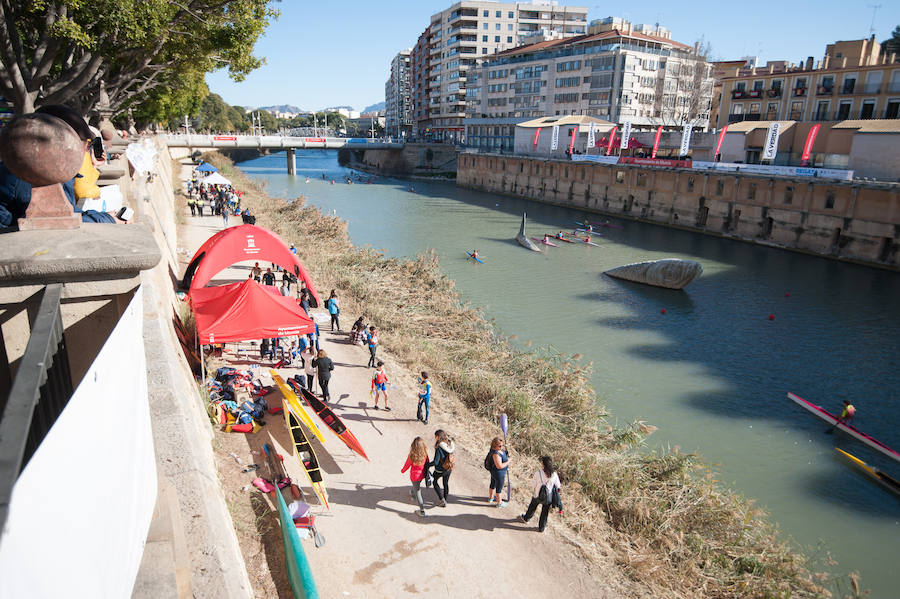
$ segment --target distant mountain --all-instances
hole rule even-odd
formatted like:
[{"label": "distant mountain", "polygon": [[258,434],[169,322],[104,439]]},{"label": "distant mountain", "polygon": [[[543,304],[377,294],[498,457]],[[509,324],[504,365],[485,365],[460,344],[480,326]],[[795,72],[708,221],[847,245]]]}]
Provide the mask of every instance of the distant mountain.
[{"label": "distant mountain", "polygon": [[361,111],[361,113],[365,113],[381,111],[385,110],[385,102],[381,100],[381,102],[368,106]]}]

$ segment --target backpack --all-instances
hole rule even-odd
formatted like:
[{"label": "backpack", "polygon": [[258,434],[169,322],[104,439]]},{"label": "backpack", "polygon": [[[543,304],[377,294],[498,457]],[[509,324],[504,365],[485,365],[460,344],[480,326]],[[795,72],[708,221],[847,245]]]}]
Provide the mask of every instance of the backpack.
[{"label": "backpack", "polygon": [[443,472],[451,472],[455,464],[455,457],[453,453],[446,453],[445,457],[444,457],[439,466],[439,469]]},{"label": "backpack", "polygon": [[493,449],[489,451],[484,460],[484,468],[487,470],[492,472],[494,469],[494,464],[492,458]]},{"label": "backpack", "polygon": [[548,493],[546,481],[543,481],[544,477],[542,473],[541,477],[543,482],[538,495],[538,500],[542,506],[549,506],[551,503],[551,498],[549,493]]}]

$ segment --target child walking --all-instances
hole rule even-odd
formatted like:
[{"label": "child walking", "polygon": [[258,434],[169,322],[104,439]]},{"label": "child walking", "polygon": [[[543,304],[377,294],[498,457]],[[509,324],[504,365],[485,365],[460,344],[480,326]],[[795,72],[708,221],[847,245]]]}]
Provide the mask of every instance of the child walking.
[{"label": "child walking", "polygon": [[[428,379],[428,373],[423,370],[417,380],[420,387],[420,390],[418,394],[417,419],[423,422],[423,424],[428,424],[429,412],[430,396],[432,388],[432,384]],[[423,416],[423,405],[424,407],[424,419]]]},{"label": "child walking", "polygon": [[434,489],[438,499],[438,505],[442,507],[446,507],[446,501],[449,496],[449,478],[455,465],[455,444],[452,438],[443,430],[439,429],[435,433],[434,459],[430,464],[434,467],[433,480]]},{"label": "child walking", "polygon": [[387,412],[392,410],[388,405],[388,395],[386,389],[389,381],[384,369],[384,365],[383,361],[379,361],[373,374],[371,387],[374,394],[374,409],[378,410],[378,402],[379,394],[383,395],[384,401],[384,408]]},{"label": "child walking", "polygon": [[410,491],[410,496],[415,499],[419,507],[417,513],[421,518],[426,516],[421,490],[421,483],[425,477],[425,472],[428,461],[427,449],[424,440],[420,437],[416,437],[411,444],[407,459],[400,473],[410,472],[410,479],[412,487]]}]

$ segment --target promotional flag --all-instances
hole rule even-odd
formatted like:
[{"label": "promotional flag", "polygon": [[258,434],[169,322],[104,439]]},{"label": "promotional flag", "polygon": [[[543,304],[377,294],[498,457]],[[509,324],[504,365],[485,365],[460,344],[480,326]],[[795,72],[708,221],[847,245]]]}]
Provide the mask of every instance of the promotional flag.
[{"label": "promotional flag", "polygon": [[767,160],[773,160],[776,156],[781,127],[781,122],[775,121],[769,124],[763,150],[762,159]]},{"label": "promotional flag", "polygon": [[559,135],[559,125],[554,125],[552,129],[551,151],[558,149]]},{"label": "promotional flag", "polygon": [[662,126],[659,126],[656,132],[651,158],[655,159],[657,157],[657,153],[660,141],[663,128]]},{"label": "promotional flag", "polygon": [[685,156],[689,154],[690,141],[692,132],[692,124],[685,124],[684,127],[682,137],[681,139],[680,156]]},{"label": "promotional flag", "polygon": [[632,125],[631,121],[624,121],[623,124],[621,140],[620,147],[622,149],[627,149],[630,139]]},{"label": "promotional flag", "polygon": [[570,155],[573,153],[574,145],[579,130],[579,126],[577,125],[572,129],[570,131],[570,138],[569,151]]},{"label": "promotional flag", "polygon": [[801,159],[802,163],[807,164],[811,156],[811,152],[818,132],[820,128],[820,124],[815,124],[810,130],[804,144]]},{"label": "promotional flag", "polygon": [[606,154],[609,155],[611,154],[611,150],[613,146],[616,134],[617,134],[617,126],[614,126],[612,130],[609,133],[609,137],[607,145],[607,150]]},{"label": "promotional flag", "polygon": [[536,130],[533,142],[534,147],[536,150],[541,130],[539,126]]},{"label": "promotional flag", "polygon": [[596,143],[595,132],[595,123],[591,121],[589,128],[587,142],[587,148],[595,147]]},{"label": "promotional flag", "polygon": [[715,161],[717,158],[720,154],[726,132],[727,132],[728,126],[723,127],[719,135],[715,151],[713,157]]}]

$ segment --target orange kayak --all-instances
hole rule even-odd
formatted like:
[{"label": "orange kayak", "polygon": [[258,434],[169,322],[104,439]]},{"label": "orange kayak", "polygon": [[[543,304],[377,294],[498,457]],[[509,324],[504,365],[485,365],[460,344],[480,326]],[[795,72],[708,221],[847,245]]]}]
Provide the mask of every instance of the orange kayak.
[{"label": "orange kayak", "polygon": [[301,387],[300,390],[304,400],[326,425],[332,431],[353,451],[368,460],[369,459],[360,443],[353,433],[349,430],[339,417],[322,401],[312,393],[306,389]]}]

